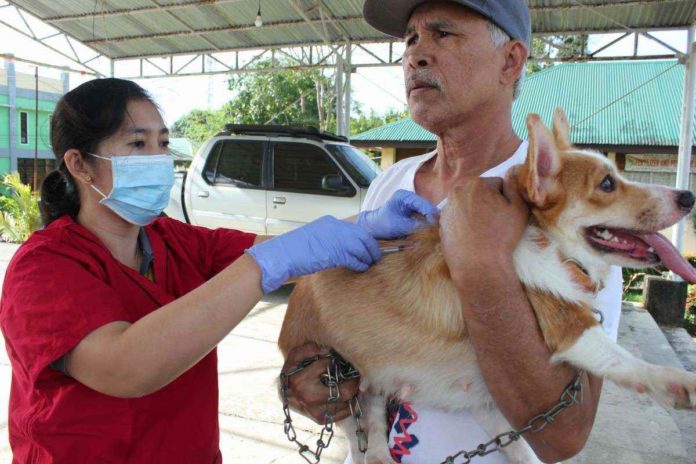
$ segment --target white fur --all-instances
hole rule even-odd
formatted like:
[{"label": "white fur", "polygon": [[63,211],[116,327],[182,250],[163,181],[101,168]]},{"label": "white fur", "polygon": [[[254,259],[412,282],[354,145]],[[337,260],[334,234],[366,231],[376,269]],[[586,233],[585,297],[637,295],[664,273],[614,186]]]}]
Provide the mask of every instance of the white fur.
[{"label": "white fur", "polygon": [[571,273],[559,258],[560,247],[554,242],[541,249],[534,239],[544,235],[542,231],[536,227],[530,225],[525,231],[522,239],[514,253],[514,261],[515,269],[521,281],[526,287],[548,292],[571,303],[589,303],[595,295],[586,291],[578,284],[573,281]]},{"label": "white fur", "polygon": [[664,406],[676,406],[676,399],[675,392],[670,390],[674,384],[680,386],[687,392],[686,400],[690,402],[690,407],[696,407],[696,375],[688,372],[672,368],[650,364],[635,357],[610,339],[601,327],[597,326],[585,331],[575,344],[565,351],[554,354],[551,359],[552,362],[567,362],[575,366],[586,370],[597,376],[606,378],[619,385],[647,393]]}]

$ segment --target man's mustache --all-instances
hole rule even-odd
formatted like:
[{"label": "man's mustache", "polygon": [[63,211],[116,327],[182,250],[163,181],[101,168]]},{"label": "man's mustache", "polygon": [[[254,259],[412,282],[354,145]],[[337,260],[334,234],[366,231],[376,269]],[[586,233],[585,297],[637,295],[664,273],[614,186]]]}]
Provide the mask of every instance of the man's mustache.
[{"label": "man's mustache", "polygon": [[442,82],[428,70],[415,70],[408,76],[406,88],[407,90],[407,95],[409,95],[413,89],[427,87],[434,88],[438,90],[442,90]]}]

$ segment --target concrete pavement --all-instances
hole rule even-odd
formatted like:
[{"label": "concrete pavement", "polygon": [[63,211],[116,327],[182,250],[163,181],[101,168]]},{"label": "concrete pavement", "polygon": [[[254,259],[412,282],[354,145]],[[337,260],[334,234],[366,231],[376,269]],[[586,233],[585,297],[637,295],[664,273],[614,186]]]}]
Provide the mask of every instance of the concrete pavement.
[{"label": "concrete pavement", "polygon": [[[218,347],[219,361],[221,446],[225,463],[264,464],[278,463],[303,464],[304,460],[298,456],[295,446],[287,441],[283,433],[283,416],[275,384],[282,362],[276,344],[289,292],[286,288],[264,298],[252,312]],[[649,463],[672,464],[696,464],[696,412],[669,412],[645,396],[605,383],[596,422],[588,444],[581,454],[569,462],[575,464],[634,464]],[[675,366],[682,365],[663,333],[646,312],[627,305],[622,316],[619,343],[633,353],[651,362]],[[5,351],[0,349],[0,463],[11,463],[11,453],[7,439],[7,402],[11,372]],[[324,464],[342,464],[346,449],[345,439],[337,435],[321,459]],[[300,440],[312,446],[315,442],[319,427],[295,413],[295,424]],[[0,278],[4,272],[15,246],[0,243]],[[679,338],[682,344],[679,351],[690,360],[694,346],[678,332],[669,336]],[[684,440],[683,433],[690,439]]]}]

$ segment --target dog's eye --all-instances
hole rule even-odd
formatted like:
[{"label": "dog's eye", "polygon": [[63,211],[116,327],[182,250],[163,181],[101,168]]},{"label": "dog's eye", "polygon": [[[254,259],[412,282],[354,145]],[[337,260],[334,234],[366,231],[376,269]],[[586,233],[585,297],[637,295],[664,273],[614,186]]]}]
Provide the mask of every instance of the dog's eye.
[{"label": "dog's eye", "polygon": [[607,175],[602,181],[599,186],[601,190],[607,193],[612,193],[615,189],[615,182],[614,178],[610,175]]}]

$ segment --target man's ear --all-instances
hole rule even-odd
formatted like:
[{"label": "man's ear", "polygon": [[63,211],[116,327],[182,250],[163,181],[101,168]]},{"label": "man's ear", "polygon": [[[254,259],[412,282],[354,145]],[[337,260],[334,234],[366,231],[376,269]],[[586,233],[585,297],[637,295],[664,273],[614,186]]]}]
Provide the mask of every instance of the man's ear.
[{"label": "man's ear", "polygon": [[516,40],[512,40],[506,45],[505,52],[506,53],[504,66],[502,70],[501,79],[501,83],[506,84],[513,84],[524,72],[524,66],[526,62],[528,54],[527,48],[522,41]]},{"label": "man's ear", "polygon": [[556,143],[560,150],[566,150],[572,148],[570,137],[570,128],[567,116],[561,108],[556,108],[553,119],[553,132]]},{"label": "man's ear", "polygon": [[561,161],[558,148],[554,138],[539,116],[532,113],[527,116],[527,125],[529,136],[529,150],[523,173],[527,200],[538,207],[544,207],[549,199],[549,195],[557,186],[558,178],[561,168]]}]

